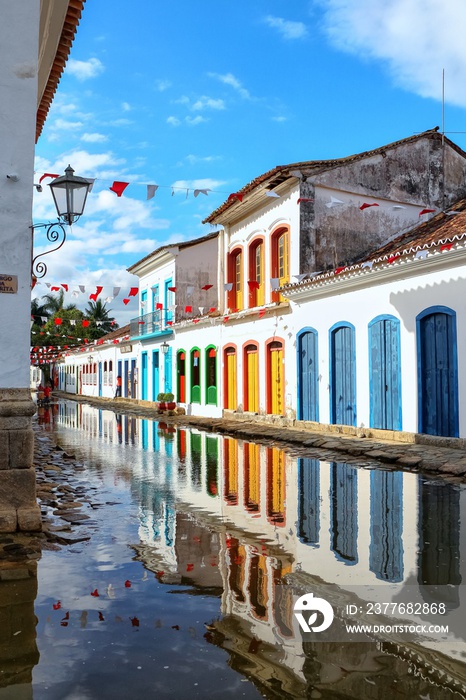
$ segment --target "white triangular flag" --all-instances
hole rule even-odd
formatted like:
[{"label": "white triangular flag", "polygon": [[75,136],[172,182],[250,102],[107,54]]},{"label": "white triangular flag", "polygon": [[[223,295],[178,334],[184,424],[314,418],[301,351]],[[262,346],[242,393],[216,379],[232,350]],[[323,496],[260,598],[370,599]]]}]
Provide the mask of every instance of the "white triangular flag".
[{"label": "white triangular flag", "polygon": [[420,259],[424,259],[427,257],[428,253],[428,251],[426,250],[420,250],[416,252],[415,258]]},{"label": "white triangular flag", "polygon": [[280,195],[273,191],[266,191],[266,196],[274,198],[280,198]]},{"label": "white triangular flag", "polygon": [[158,185],[147,185],[147,200],[149,200],[153,198],[158,188]]},{"label": "white triangular flag", "polygon": [[116,298],[118,295],[120,291],[121,287],[114,287],[113,290],[113,298]]},{"label": "white triangular flag", "polygon": [[309,273],[301,273],[303,274],[294,275],[292,276],[300,282],[309,275],[307,274]]},{"label": "white triangular flag", "polygon": [[209,191],[212,191],[209,189],[195,189],[194,192],[194,196],[195,198],[201,193],[207,196]]},{"label": "white triangular flag", "polygon": [[367,268],[372,269],[373,265],[373,261],[367,261],[362,264],[362,268]]},{"label": "white triangular flag", "polygon": [[328,208],[332,208],[336,206],[338,206],[344,204],[344,202],[332,196],[331,197],[330,202],[326,203],[326,207]]}]

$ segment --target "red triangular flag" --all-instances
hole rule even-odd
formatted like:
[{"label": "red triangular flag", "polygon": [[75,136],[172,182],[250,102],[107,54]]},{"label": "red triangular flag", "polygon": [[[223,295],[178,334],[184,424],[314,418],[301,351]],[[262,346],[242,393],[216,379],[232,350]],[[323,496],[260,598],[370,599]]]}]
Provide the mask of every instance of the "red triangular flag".
[{"label": "red triangular flag", "polygon": [[61,286],[66,290],[64,291],[68,291],[68,284],[64,284],[62,282]]},{"label": "red triangular flag", "polygon": [[126,305],[129,303],[130,299],[125,298],[124,300],[123,298],[123,303]]},{"label": "red triangular flag", "polygon": [[45,178],[49,177],[56,179],[55,178],[59,177],[59,174],[45,173],[40,177],[39,181],[39,185]]},{"label": "red triangular flag", "polygon": [[156,310],[163,310],[163,304],[161,302],[157,302],[156,305]]},{"label": "red triangular flag", "polygon": [[83,320],[82,321],[82,326],[84,327],[88,327],[90,323],[90,321],[85,319]]},{"label": "red triangular flag", "polygon": [[122,194],[126,188],[129,184],[130,183],[118,181],[114,181],[112,186],[109,189],[117,194],[118,197],[121,197]]},{"label": "red triangular flag", "polygon": [[190,313],[192,312],[192,307],[191,305],[187,305],[186,307],[185,305],[185,312]]},{"label": "red triangular flag", "polygon": [[213,285],[211,284],[207,284],[203,286],[202,285],[202,290],[207,290],[211,288],[212,288]]},{"label": "red triangular flag", "polygon": [[367,208],[377,206],[378,208],[379,204],[377,203],[363,203],[360,207],[360,209],[361,211]]},{"label": "red triangular flag", "polygon": [[208,313],[212,313],[216,311],[216,307],[211,307],[210,306],[209,311]]},{"label": "red triangular flag", "polygon": [[259,289],[260,285],[258,281],[253,280],[249,280],[248,283],[248,285],[251,290],[254,289]]},{"label": "red triangular flag", "polygon": [[137,287],[131,287],[128,295],[129,297],[136,296],[139,290],[139,288]]},{"label": "red triangular flag", "polygon": [[54,324],[58,326],[62,324],[62,319],[57,317],[57,318],[54,319]]},{"label": "red triangular flag", "polygon": [[56,286],[52,286],[51,289],[51,291],[60,291],[60,287]]},{"label": "red triangular flag", "polygon": [[431,209],[425,208],[419,212],[419,216],[421,216],[428,213],[434,213],[435,211],[435,209]]},{"label": "red triangular flag", "polygon": [[168,291],[175,292],[177,291],[177,288],[175,287],[168,287],[168,289],[167,287]]},{"label": "red triangular flag", "polygon": [[243,195],[238,193],[231,193],[228,198],[228,201],[237,200],[241,203],[243,199]]}]

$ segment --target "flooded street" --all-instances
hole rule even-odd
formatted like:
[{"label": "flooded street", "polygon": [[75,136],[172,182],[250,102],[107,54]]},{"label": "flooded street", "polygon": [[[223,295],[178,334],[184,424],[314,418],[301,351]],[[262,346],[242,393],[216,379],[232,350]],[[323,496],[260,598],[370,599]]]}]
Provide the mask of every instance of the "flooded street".
[{"label": "flooded street", "polygon": [[[43,551],[37,567],[37,580],[11,582],[0,597],[3,634],[0,645],[0,699],[75,700],[140,697],[175,698],[380,698],[385,697],[454,700],[466,697],[465,551],[466,491],[465,485],[353,463],[333,462],[305,454],[123,415],[64,400],[39,426],[36,438],[56,444],[80,465],[66,481],[73,493],[68,510],[76,509],[76,516],[63,520],[54,506],[45,507],[51,530],[76,541]],[[299,597],[310,592],[332,603],[336,620],[322,636],[303,631],[293,609]],[[416,634],[376,632],[352,638],[345,626],[349,621],[386,623],[392,612],[390,624],[402,618],[416,625]],[[419,632],[419,624],[448,625],[448,630]],[[25,603],[18,612],[15,598],[22,587]]]}]

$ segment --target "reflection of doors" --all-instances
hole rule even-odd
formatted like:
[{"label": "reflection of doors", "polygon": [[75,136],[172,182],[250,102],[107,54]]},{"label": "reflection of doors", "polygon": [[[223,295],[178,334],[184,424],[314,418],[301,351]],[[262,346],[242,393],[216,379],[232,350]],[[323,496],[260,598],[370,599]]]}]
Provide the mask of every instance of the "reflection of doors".
[{"label": "reflection of doors", "polygon": [[159,393],[160,382],[159,367],[159,351],[155,349],[152,353],[152,401],[156,401]]},{"label": "reflection of doors", "polygon": [[237,452],[238,444],[236,440],[228,438],[225,438],[223,443],[224,455],[224,499],[228,505],[237,505],[238,501],[238,457]]},{"label": "reflection of doors", "polygon": [[269,521],[275,525],[285,526],[285,460],[284,451],[276,448],[267,448],[267,517]]},{"label": "reflection of doors", "polygon": [[376,469],[370,473],[370,524],[371,540],[369,558],[370,570],[374,572],[378,579],[393,582],[400,582],[403,578],[403,542],[402,538],[403,524],[403,474],[383,471]]},{"label": "reflection of doors", "polygon": [[129,375],[129,361],[125,359],[124,364],[124,379],[123,386],[124,396],[126,397],[130,396]]},{"label": "reflection of doors", "polygon": [[259,387],[258,364],[258,349],[256,345],[252,344],[246,346],[244,351],[245,367],[246,371],[245,376],[245,410],[258,413],[259,409]]},{"label": "reflection of doors", "polygon": [[229,347],[225,349],[225,362],[224,391],[225,395],[224,402],[224,408],[231,410],[236,410],[237,406],[237,388],[236,365],[236,349],[233,347]]},{"label": "reflection of doors", "polygon": [[399,350],[400,344],[399,321],[394,318],[384,318],[379,320],[374,320],[369,326],[370,375],[371,381],[370,401],[371,399],[370,422],[371,427],[382,429],[401,430],[401,379],[400,356]]},{"label": "reflection of doors", "polygon": [[343,463],[333,463],[331,474],[331,515],[332,549],[338,557],[342,559],[348,564],[352,565],[358,562],[357,545],[358,526],[357,521],[358,514],[357,507],[357,470]]},{"label": "reflection of doors", "polygon": [[183,403],[186,401],[186,365],[185,352],[180,350],[177,354],[177,401]]},{"label": "reflection of doors", "polygon": [[258,512],[260,509],[260,445],[253,443],[244,443],[243,453],[244,455],[244,503],[247,510],[251,512]]},{"label": "reflection of doors", "polygon": [[102,396],[102,364],[100,361],[98,364],[98,395],[101,396]]},{"label": "reflection of doors", "polygon": [[344,325],[331,330],[331,420],[332,424],[356,425],[356,387],[355,364],[355,339],[354,328],[348,325]]},{"label": "reflection of doors", "polygon": [[459,433],[458,416],[458,387],[457,364],[456,331],[456,317],[453,311],[444,307],[438,307],[439,311],[431,312],[427,311],[418,318],[418,356],[419,378],[419,432],[434,435],[458,437]]},{"label": "reflection of doors", "polygon": [[277,340],[268,344],[269,366],[268,407],[268,413],[282,415],[284,412],[284,387],[283,364],[283,344]]},{"label": "reflection of doors", "polygon": [[299,334],[298,339],[298,419],[308,421],[318,421],[318,373],[317,350],[317,333],[312,329],[306,330]]},{"label": "reflection of doors", "polygon": [[143,352],[141,355],[141,400],[147,400],[148,394],[148,389],[147,385],[148,379],[148,359],[147,352]]},{"label": "reflection of doors", "polygon": [[168,350],[164,356],[164,389],[165,393],[172,393],[172,349],[170,346]]},{"label": "reflection of doors", "polygon": [[132,359],[131,362],[130,385],[130,398],[137,398],[137,380],[136,363],[136,359]]},{"label": "reflection of doors", "polygon": [[320,526],[320,461],[315,459],[307,458],[298,458],[298,465],[299,482],[298,491],[298,537],[304,542],[310,544],[318,544],[319,540]]}]

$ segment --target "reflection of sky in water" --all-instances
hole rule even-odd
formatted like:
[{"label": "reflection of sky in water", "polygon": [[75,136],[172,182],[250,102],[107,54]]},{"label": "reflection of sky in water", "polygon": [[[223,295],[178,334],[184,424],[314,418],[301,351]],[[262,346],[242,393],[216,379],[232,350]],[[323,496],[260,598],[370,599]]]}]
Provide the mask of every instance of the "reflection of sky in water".
[{"label": "reflection of sky in water", "polygon": [[[36,604],[38,644],[42,659],[34,671],[34,698],[75,698],[164,697],[260,697],[260,691],[244,677],[252,676],[271,697],[301,697],[312,676],[329,699],[338,687],[341,697],[356,697],[357,677],[345,682],[338,669],[356,655],[367,676],[377,668],[375,646],[327,645],[328,669],[324,672],[324,644],[302,644],[292,612],[293,596],[282,577],[293,572],[306,572],[342,586],[378,584],[376,591],[425,584],[431,591],[450,583],[453,605],[460,604],[461,552],[465,545],[460,526],[465,490],[449,484],[421,479],[416,475],[356,468],[357,464],[329,463],[306,457],[294,458],[280,450],[193,431],[171,431],[170,427],[70,403],[61,405],[56,430],[57,442],[89,467],[75,477],[92,490],[91,522],[75,529],[91,531],[91,540],[56,552],[45,552],[39,566],[39,592]],[[407,676],[405,698],[430,694],[431,700],[457,697],[421,679],[413,680],[405,663],[386,655],[374,682],[382,693],[396,677]]]}]

